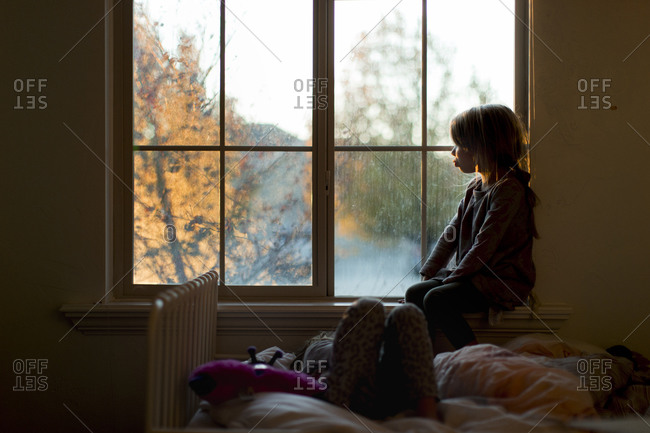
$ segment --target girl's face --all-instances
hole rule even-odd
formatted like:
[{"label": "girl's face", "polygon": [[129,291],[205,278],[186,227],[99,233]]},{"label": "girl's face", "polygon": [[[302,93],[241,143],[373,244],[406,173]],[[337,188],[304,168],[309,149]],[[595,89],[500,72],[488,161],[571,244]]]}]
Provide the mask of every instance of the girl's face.
[{"label": "girl's face", "polygon": [[452,150],[451,153],[454,158],[453,162],[455,166],[459,168],[463,173],[476,173],[476,164],[474,155],[475,154],[468,149],[455,145]]}]

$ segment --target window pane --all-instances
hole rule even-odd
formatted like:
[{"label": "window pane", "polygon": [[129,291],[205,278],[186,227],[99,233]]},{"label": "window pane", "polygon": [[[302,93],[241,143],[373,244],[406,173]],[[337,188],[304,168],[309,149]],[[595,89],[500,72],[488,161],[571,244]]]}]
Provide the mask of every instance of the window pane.
[{"label": "window pane", "polygon": [[431,251],[446,226],[457,211],[459,203],[469,182],[475,176],[471,174],[464,174],[453,165],[453,158],[449,152],[442,151],[429,152],[427,160],[427,171],[428,175],[427,192],[427,254]]},{"label": "window pane", "polygon": [[421,152],[336,152],[335,216],[335,294],[339,296],[350,295],[401,296],[407,287],[419,280],[421,209],[420,190]]},{"label": "window pane", "polygon": [[476,105],[487,103],[499,103],[512,107],[514,100],[514,0],[487,2],[483,0],[430,0],[427,2],[428,58],[427,67],[428,145],[452,145],[448,132],[450,121],[455,114]]},{"label": "window pane", "polygon": [[[152,145],[219,145],[219,2],[204,0],[135,0],[134,5],[133,61],[134,73],[133,89],[134,93],[133,132],[134,144],[139,146]],[[200,14],[191,12],[201,10]]]},{"label": "window pane", "polygon": [[[313,101],[311,92],[313,63],[312,2],[301,0],[249,0],[247,1],[227,2],[226,23],[226,144],[231,145],[303,146],[311,144],[311,125]],[[259,144],[258,130],[266,129],[273,124],[281,132]]]},{"label": "window pane", "polygon": [[134,283],[182,283],[218,266],[219,240],[218,224],[219,214],[219,192],[220,182],[218,152],[174,152],[140,151],[134,153]]},{"label": "window pane", "polygon": [[225,196],[226,218],[225,224],[226,260],[225,278],[227,284],[248,285],[306,285],[312,283],[312,154],[299,152],[228,152],[226,158]]},{"label": "window pane", "polygon": [[421,27],[421,2],[414,0],[405,0],[396,5],[394,0],[369,0],[349,1],[335,2],[335,78],[336,82],[335,135],[338,145],[421,145]]}]

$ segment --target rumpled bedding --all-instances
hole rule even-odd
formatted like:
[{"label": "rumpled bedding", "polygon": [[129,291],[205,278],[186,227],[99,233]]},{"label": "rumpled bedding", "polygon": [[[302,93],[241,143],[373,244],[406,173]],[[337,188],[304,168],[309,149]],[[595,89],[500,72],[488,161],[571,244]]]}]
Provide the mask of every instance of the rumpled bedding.
[{"label": "rumpled bedding", "polygon": [[[262,429],[278,429],[317,433],[459,433],[529,433],[532,429],[539,433],[564,432],[579,432],[551,418],[513,414],[498,406],[485,405],[468,399],[448,399],[440,402],[440,411],[445,423],[412,416],[401,416],[383,421],[374,421],[342,408],[317,399],[299,395],[279,393],[259,393],[254,400],[247,402],[232,400],[219,406],[206,408],[212,420],[220,426],[248,431]],[[193,427],[201,427],[197,423]]]},{"label": "rumpled bedding", "polygon": [[[441,422],[415,417],[410,413],[403,413],[389,420],[374,421],[316,398],[280,393],[259,393],[250,402],[237,399],[212,407],[204,402],[202,415],[223,428],[288,429],[296,431],[323,432],[414,432],[474,433],[509,432],[577,432],[588,431],[573,427],[576,423],[598,420],[600,416],[612,414],[615,406],[628,406],[634,409],[636,422],[650,422],[640,418],[647,409],[647,385],[632,382],[644,377],[642,373],[634,374],[634,363],[624,358],[612,356],[602,349],[583,344],[570,344],[547,336],[532,335],[517,338],[502,347],[486,344],[467,347],[457,351],[439,354],[434,361],[440,399],[439,412]],[[593,365],[608,365],[606,369],[585,373],[584,362]],[[623,432],[616,426],[601,431]],[[611,383],[611,387],[584,385]]]},{"label": "rumpled bedding", "polygon": [[590,393],[579,391],[579,378],[564,370],[544,366],[534,360],[497,346],[486,344],[470,346],[454,352],[446,352],[436,356],[434,363],[440,399],[463,397],[482,397],[485,404],[501,406],[509,412],[519,414],[543,416],[547,413],[554,418],[567,419],[575,417],[595,416],[596,413]]},{"label": "rumpled bedding", "polygon": [[[541,365],[566,371],[579,378],[579,390],[588,392],[592,397],[595,409],[603,417],[620,417],[628,415],[643,415],[650,416],[650,361],[641,355],[621,346],[616,346],[606,350],[581,342],[565,342],[551,336],[533,334],[513,339],[503,347],[529,358]],[[627,356],[614,356],[622,352]]]}]

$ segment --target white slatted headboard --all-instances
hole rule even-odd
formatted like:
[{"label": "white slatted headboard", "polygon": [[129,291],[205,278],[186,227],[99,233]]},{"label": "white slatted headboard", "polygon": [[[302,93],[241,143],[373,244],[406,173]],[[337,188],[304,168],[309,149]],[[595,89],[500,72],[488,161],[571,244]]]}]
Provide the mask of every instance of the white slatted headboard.
[{"label": "white slatted headboard", "polygon": [[217,271],[211,271],[180,286],[166,290],[157,296],[153,303],[148,326],[148,370],[146,428],[146,432],[158,432],[185,427],[198,408],[198,399],[188,387],[188,377],[194,368],[212,359],[216,349],[216,331],[218,276]]}]

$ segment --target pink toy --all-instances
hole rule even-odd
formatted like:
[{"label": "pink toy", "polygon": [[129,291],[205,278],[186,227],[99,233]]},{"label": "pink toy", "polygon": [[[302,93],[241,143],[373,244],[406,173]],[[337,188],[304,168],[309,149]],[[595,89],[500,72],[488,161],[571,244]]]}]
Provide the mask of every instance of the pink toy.
[{"label": "pink toy", "polygon": [[[252,363],[248,364],[235,360],[226,360],[214,361],[201,365],[192,372],[189,381],[189,385],[200,398],[216,405],[237,397],[245,397],[260,392],[284,392],[312,396],[323,392],[326,388],[325,384],[313,377],[301,372],[281,370],[270,365],[259,363],[255,357],[254,348],[249,348]],[[273,357],[271,364],[282,355],[281,352]]]}]

